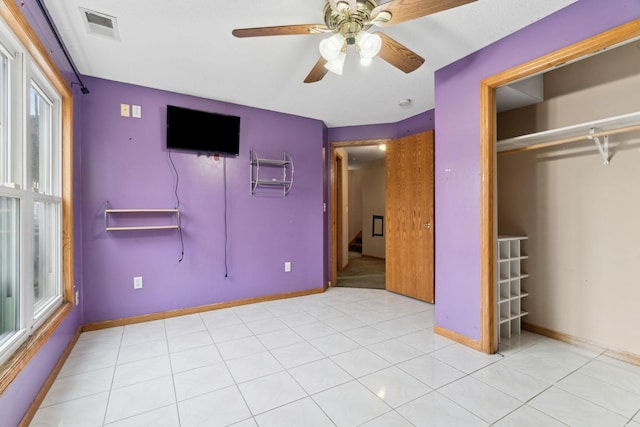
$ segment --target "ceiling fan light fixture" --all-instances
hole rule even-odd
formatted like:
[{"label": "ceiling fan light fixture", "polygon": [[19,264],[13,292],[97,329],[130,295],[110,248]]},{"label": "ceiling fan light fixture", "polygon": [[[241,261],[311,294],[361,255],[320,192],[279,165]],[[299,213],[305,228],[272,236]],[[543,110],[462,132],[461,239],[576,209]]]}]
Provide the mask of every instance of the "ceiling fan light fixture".
[{"label": "ceiling fan light fixture", "polygon": [[340,54],[343,53],[345,42],[344,38],[341,34],[337,33],[330,37],[321,41],[319,45],[320,54],[323,58],[329,62],[333,61],[339,58]]},{"label": "ceiling fan light fixture", "polygon": [[371,64],[372,58],[376,56],[379,52],[381,48],[382,44],[382,40],[380,36],[376,34],[371,34],[365,31],[361,31],[356,38],[356,42],[360,56],[360,63],[365,66]]},{"label": "ceiling fan light fixture", "polygon": [[325,68],[334,73],[338,75],[342,75],[346,57],[346,52],[341,51],[336,59],[330,60],[325,64]]}]

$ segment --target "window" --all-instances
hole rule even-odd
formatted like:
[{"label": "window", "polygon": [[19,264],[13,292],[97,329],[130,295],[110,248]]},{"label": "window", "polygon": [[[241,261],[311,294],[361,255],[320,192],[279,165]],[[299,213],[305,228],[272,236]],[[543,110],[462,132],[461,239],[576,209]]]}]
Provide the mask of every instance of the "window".
[{"label": "window", "polygon": [[8,68],[9,64],[9,58],[4,53],[0,51],[0,184],[5,184],[9,182],[9,175],[10,171],[9,164],[10,153],[9,146],[9,92],[8,88],[9,78],[9,72]]},{"label": "window", "polygon": [[33,206],[32,237],[33,272],[34,318],[39,320],[51,305],[60,302],[61,284],[60,232],[61,228],[59,175],[60,175],[58,138],[55,132],[54,119],[55,105],[36,83],[32,82],[29,100],[30,111],[28,132],[30,149],[30,159],[31,190],[34,197]]},{"label": "window", "polygon": [[0,290],[0,364],[8,359],[63,303],[62,253],[62,149],[61,96],[36,63],[6,27],[0,25]]},{"label": "window", "polygon": [[0,197],[0,348],[8,344],[10,340],[18,331],[19,321],[18,317],[19,313],[18,307],[19,291],[18,285],[19,281],[19,231],[20,227],[19,214],[19,200],[11,197]]}]

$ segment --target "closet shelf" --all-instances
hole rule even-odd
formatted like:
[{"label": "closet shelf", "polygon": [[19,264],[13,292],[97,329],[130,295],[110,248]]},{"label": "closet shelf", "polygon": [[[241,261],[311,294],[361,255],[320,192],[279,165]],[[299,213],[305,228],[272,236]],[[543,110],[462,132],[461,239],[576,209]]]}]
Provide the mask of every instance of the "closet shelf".
[{"label": "closet shelf", "polygon": [[500,324],[507,323],[514,320],[518,320],[527,315],[528,315],[528,312],[522,312],[518,313],[511,313],[510,317],[501,316],[499,322]]},{"label": "closet shelf", "polygon": [[513,281],[514,280],[519,280],[524,279],[529,277],[529,275],[527,274],[521,274],[521,275],[505,277],[501,277],[499,281],[500,283]]},{"label": "closet shelf", "polygon": [[[180,212],[178,208],[169,209],[165,208],[155,209],[144,208],[140,209],[112,209],[108,200],[105,204],[104,216],[105,218],[105,231],[121,231],[144,230],[155,230],[180,229]],[[174,215],[174,220],[169,224],[147,225],[137,225],[115,226],[109,223],[110,216],[117,215],[120,214],[128,214],[138,216],[152,217]]]},{"label": "closet shelf", "polygon": [[[593,140],[597,146],[604,160],[605,165],[609,163],[608,136],[635,131],[640,131],[640,111],[627,114],[559,128],[506,139],[498,141],[496,146],[499,153],[510,153],[530,150],[573,142],[584,140]],[[605,142],[599,141],[602,136]]]}]

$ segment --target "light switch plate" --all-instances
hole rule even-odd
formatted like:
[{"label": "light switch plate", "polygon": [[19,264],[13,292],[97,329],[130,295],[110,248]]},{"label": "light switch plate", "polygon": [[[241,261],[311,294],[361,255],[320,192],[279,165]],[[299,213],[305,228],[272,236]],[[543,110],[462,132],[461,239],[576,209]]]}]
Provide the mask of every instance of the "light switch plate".
[{"label": "light switch plate", "polygon": [[130,115],[130,105],[128,104],[121,104],[121,116],[124,117],[129,117]]}]

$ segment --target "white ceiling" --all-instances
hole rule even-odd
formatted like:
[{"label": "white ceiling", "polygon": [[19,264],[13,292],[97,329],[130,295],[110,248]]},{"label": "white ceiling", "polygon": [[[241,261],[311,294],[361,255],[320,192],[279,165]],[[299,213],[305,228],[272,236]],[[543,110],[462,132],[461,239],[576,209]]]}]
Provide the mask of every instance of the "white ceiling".
[{"label": "white ceiling", "polygon": [[354,146],[345,147],[348,155],[348,169],[360,169],[364,164],[384,158],[386,153],[380,149],[378,144],[374,145]]},{"label": "white ceiling", "polygon": [[[319,58],[318,43],[328,35],[278,36],[240,39],[232,36],[231,30],[241,28],[295,24],[323,24],[322,9],[327,0],[64,0],[45,0],[46,5],[69,51],[81,74],[318,119],[333,127],[396,122],[434,108],[434,71],[467,55],[576,1],[572,0],[483,0],[380,30],[426,59],[426,63],[413,73],[405,74],[377,57],[369,67],[360,67],[355,52],[349,52],[343,76],[328,73],[319,83],[306,84],[302,82]],[[80,7],[117,17],[120,40],[115,40],[88,33]],[[399,108],[398,101],[407,98],[412,100],[411,108]]]}]

